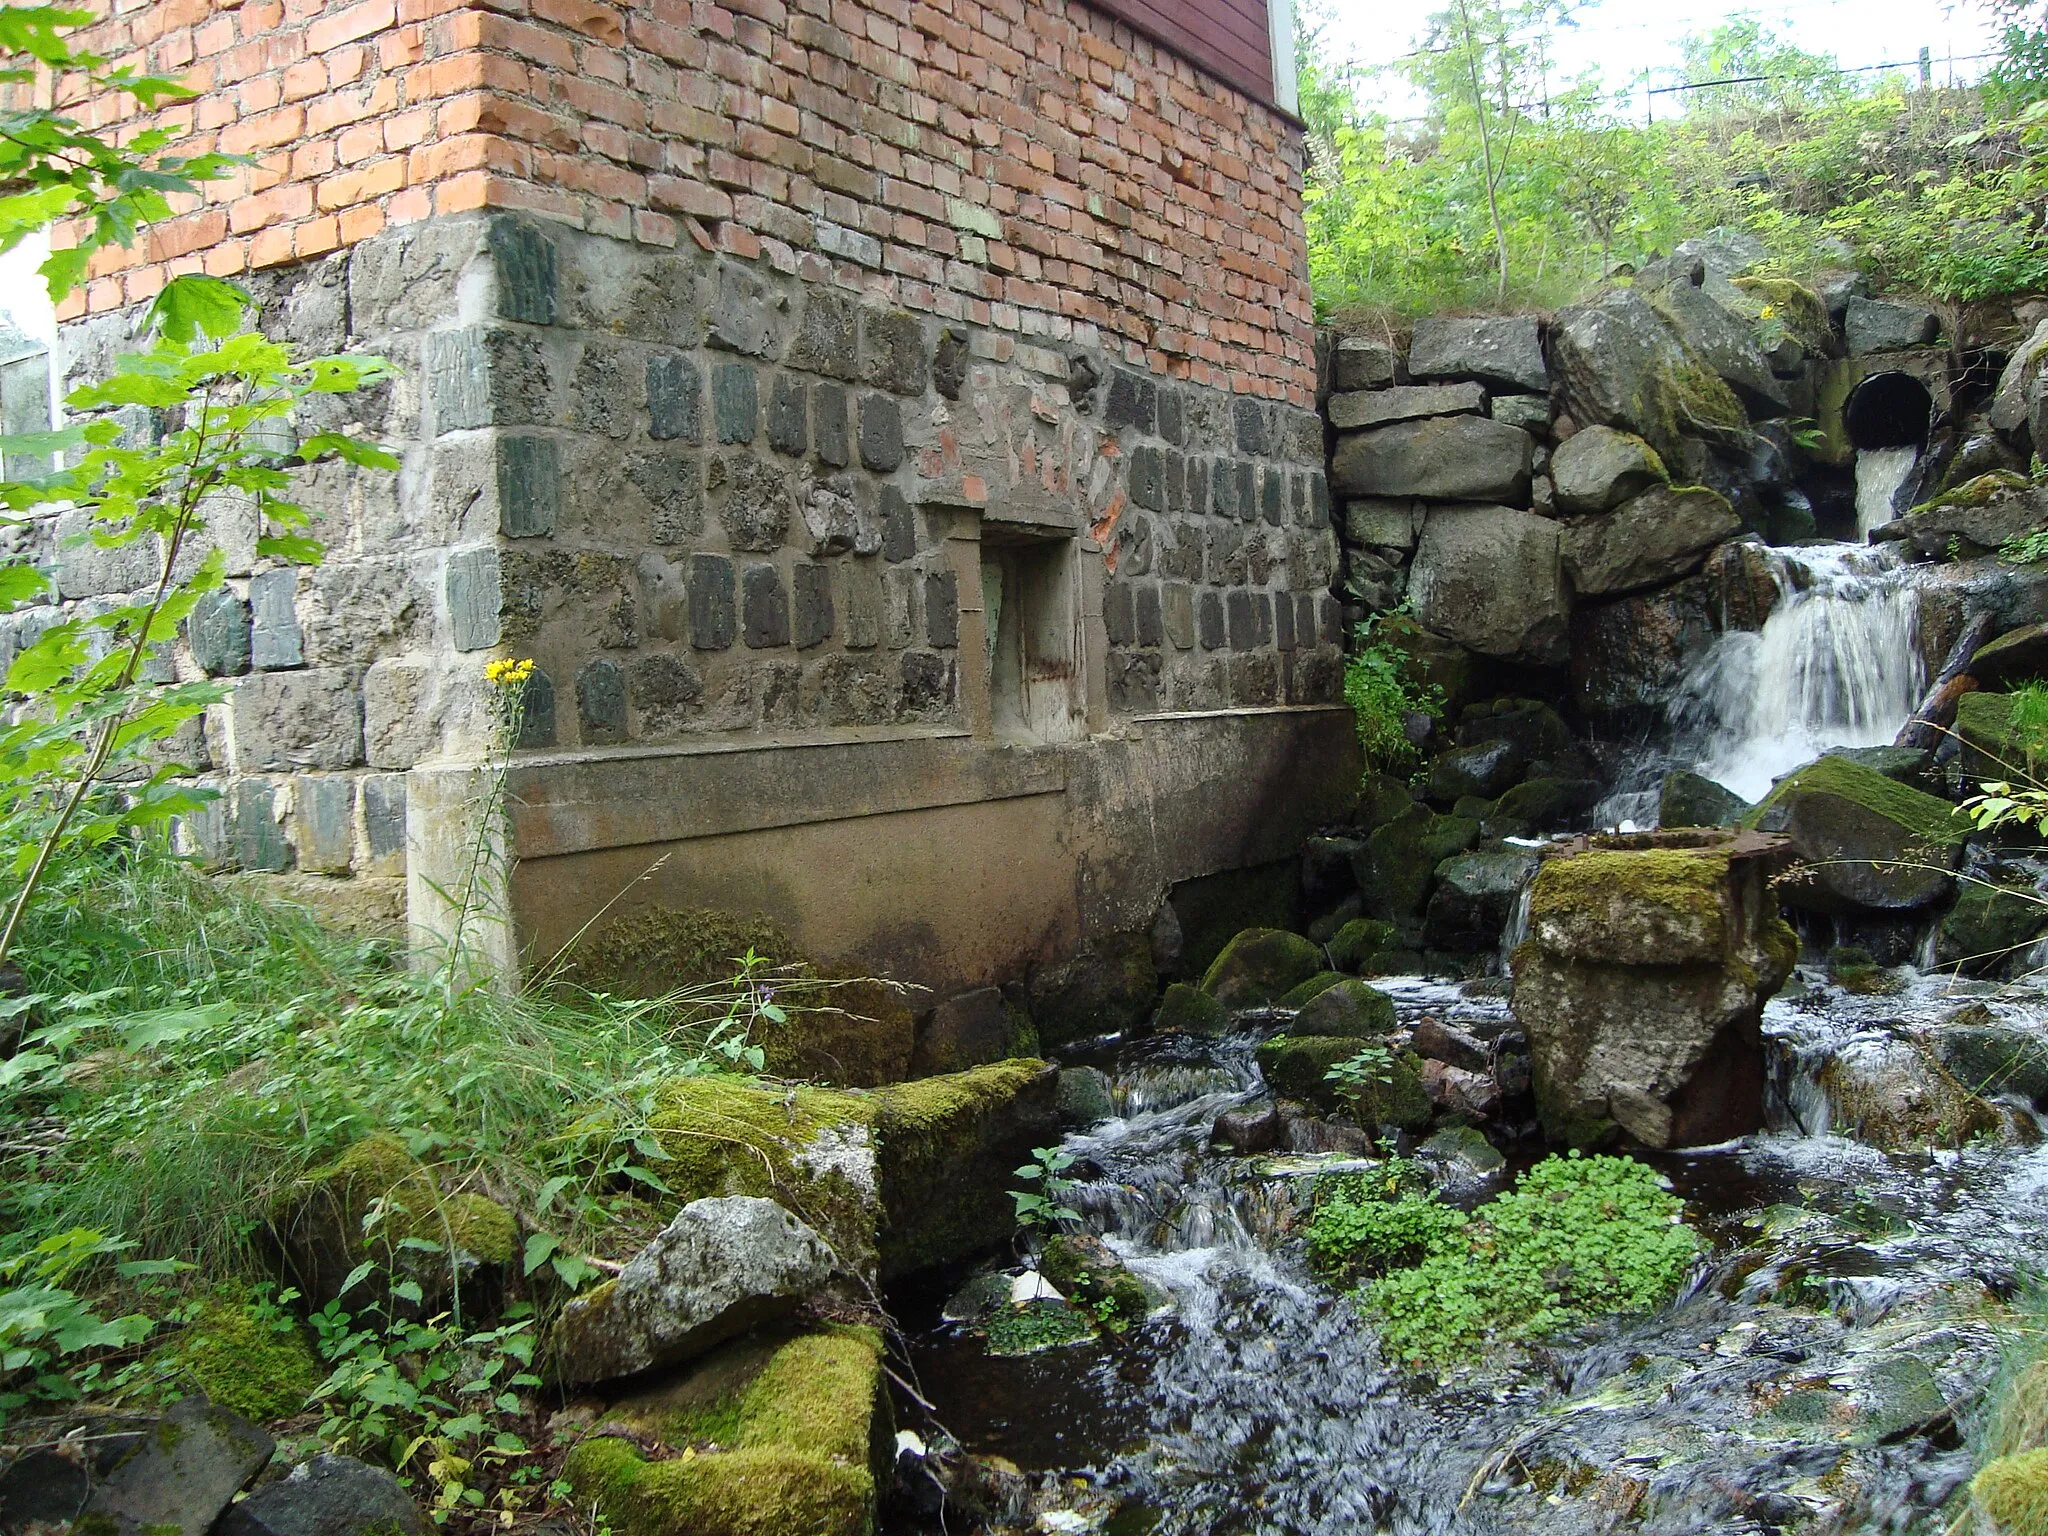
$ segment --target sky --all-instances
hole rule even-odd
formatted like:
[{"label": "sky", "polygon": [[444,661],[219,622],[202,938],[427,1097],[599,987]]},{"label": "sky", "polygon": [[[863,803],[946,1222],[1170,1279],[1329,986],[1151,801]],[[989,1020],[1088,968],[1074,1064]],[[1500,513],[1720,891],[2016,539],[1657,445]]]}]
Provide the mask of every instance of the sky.
[{"label": "sky", "polygon": [[[1809,51],[1834,55],[1845,68],[1916,60],[1922,46],[1932,51],[1936,83],[1945,82],[1952,66],[1958,80],[1974,79],[1984,64],[1965,57],[1988,50],[1992,38],[1982,6],[1949,0],[1787,0],[1761,5],[1740,0],[1597,0],[1578,11],[1578,23],[1558,35],[1558,78],[1567,79],[1595,65],[1610,88],[1618,88],[1646,70],[1668,83],[1679,59],[1679,41],[1739,16],[1754,16],[1787,40]],[[1323,51],[1333,59],[1347,56],[1364,66],[1391,63],[1413,48],[1429,13],[1444,8],[1448,0],[1311,0],[1303,9],[1326,17]],[[1412,100],[1403,84],[1388,84],[1382,100],[1389,110]],[[1655,102],[1660,113],[1672,98],[1660,95]]]}]

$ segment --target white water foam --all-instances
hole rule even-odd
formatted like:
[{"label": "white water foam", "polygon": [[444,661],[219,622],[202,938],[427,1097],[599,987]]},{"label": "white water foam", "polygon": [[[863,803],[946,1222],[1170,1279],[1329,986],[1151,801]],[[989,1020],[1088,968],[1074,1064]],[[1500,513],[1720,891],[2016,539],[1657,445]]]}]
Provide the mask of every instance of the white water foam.
[{"label": "white water foam", "polygon": [[1867,537],[1871,530],[1898,517],[1896,499],[1899,491],[1913,471],[1918,459],[1918,449],[1909,446],[1859,450],[1855,465],[1857,523],[1859,537]]}]

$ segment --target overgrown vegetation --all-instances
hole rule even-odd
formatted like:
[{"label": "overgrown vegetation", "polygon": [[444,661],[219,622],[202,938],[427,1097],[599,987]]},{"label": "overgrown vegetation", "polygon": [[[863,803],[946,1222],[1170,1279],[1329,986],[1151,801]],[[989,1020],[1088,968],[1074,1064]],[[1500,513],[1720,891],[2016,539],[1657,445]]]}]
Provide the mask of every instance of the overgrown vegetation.
[{"label": "overgrown vegetation", "polygon": [[1352,712],[1367,772],[1386,772],[1413,765],[1417,752],[1407,733],[1406,718],[1416,714],[1439,719],[1443,710],[1442,688],[1417,679],[1415,662],[1401,639],[1400,628],[1406,621],[1404,609],[1371,616],[1357,627],[1352,648],[1345,661],[1344,698]]},{"label": "overgrown vegetation", "polygon": [[1460,0],[1434,16],[1418,50],[1395,68],[1424,100],[1421,120],[1401,123],[1365,105],[1368,76],[1327,58],[1318,29],[1307,27],[1300,51],[1302,112],[1310,126],[1307,213],[1314,292],[1323,311],[1375,309],[1403,315],[1498,304],[1557,306],[1709,229],[1738,230],[1760,241],[1776,276],[1860,264],[1877,282],[1964,302],[2048,283],[2042,103],[2036,67],[2048,53],[2034,8],[2009,7],[2003,58],[1984,88],[1925,88],[1900,76],[1841,73],[1832,59],[1791,47],[1754,19],[1739,18],[1685,44],[1680,86],[1739,81],[1645,97],[1641,81],[1551,78],[1555,34],[1577,7],[1568,0]]},{"label": "overgrown vegetation", "polygon": [[1603,1315],[1648,1309],[1673,1293],[1698,1249],[1697,1238],[1679,1219],[1683,1206],[1653,1171],[1629,1158],[1570,1155],[1545,1159],[1522,1176],[1514,1189],[1468,1215],[1444,1204],[1410,1166],[1396,1161],[1373,1173],[1330,1180],[1320,1188],[1308,1238],[1311,1254],[1326,1272],[1366,1281],[1358,1296],[1361,1308],[1378,1324],[1384,1349],[1393,1358],[1436,1368],[1460,1363],[1489,1342],[1529,1342]]}]

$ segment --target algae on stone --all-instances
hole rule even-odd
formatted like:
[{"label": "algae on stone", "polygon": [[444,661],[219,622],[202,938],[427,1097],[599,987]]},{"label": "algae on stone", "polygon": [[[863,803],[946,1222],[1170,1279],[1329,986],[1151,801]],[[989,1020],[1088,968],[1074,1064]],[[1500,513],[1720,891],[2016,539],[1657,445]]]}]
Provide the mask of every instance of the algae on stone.
[{"label": "algae on stone", "polygon": [[151,1374],[170,1377],[256,1424],[298,1413],[327,1372],[291,1314],[224,1289],[204,1297],[191,1323],[151,1353],[147,1366]]},{"label": "algae on stone", "polygon": [[1729,873],[1729,855],[1712,849],[1657,849],[1634,851],[1597,851],[1543,862],[1531,892],[1530,931],[1546,946],[1585,960],[1624,965],[1671,965],[1719,959],[1728,936],[1724,893]]},{"label": "algae on stone", "polygon": [[1344,924],[1331,939],[1328,946],[1330,962],[1339,971],[1356,973],[1369,956],[1392,945],[1396,939],[1396,930],[1393,924],[1380,919],[1358,918]]}]

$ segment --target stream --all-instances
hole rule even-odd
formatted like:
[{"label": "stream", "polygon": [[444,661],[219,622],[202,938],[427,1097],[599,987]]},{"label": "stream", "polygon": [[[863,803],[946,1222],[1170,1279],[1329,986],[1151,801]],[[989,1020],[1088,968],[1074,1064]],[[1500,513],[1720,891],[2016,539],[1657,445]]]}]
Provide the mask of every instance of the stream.
[{"label": "stream", "polygon": [[[1114,1118],[1065,1139],[1081,1179],[1070,1204],[1167,1304],[1125,1336],[1016,1357],[989,1356],[976,1332],[943,1320],[943,1286],[892,1297],[907,1342],[904,1364],[931,1411],[899,1404],[899,1421],[1018,1475],[1036,1491],[1009,1530],[1166,1536],[1345,1536],[1507,1532],[1586,1533],[1934,1532],[1974,1467],[1963,1432],[2000,1366],[1999,1343],[1985,1313],[2048,1266],[2048,1150],[2024,1101],[1999,1101],[2003,1132],[1961,1149],[1883,1151],[1838,1132],[1831,1087],[1914,1049],[1914,1033],[1975,1003],[1997,1021],[2039,1027],[2048,1013],[2038,989],[1895,970],[1888,995],[1853,995],[1803,965],[1763,1016],[1771,1082],[1766,1131],[1722,1146],[1645,1157],[1681,1195],[1704,1248],[1678,1295],[1653,1315],[1619,1318],[1429,1378],[1383,1361],[1370,1320],[1308,1270],[1301,1235],[1317,1174],[1363,1166],[1345,1153],[1246,1156],[1210,1147],[1216,1116],[1262,1095],[1254,1027],[1211,1041],[1182,1036],[1110,1037],[1073,1048],[1061,1064],[1098,1066],[1112,1081]],[[1779,775],[1830,747],[1888,744],[1924,686],[1910,576],[1890,551],[1838,544],[1772,552],[1782,599],[1760,633],[1721,635],[1670,700],[1670,728],[1598,814],[1655,821],[1654,778],[1680,763],[1753,800]],[[1458,983],[1377,977],[1407,1028],[1429,1015],[1486,1040],[1513,1026],[1501,979]],[[1494,1127],[1509,1167],[1488,1177],[1442,1168],[1445,1197],[1475,1204],[1544,1152],[1530,1127]],[[972,1525],[896,1516],[896,1536]]]}]

